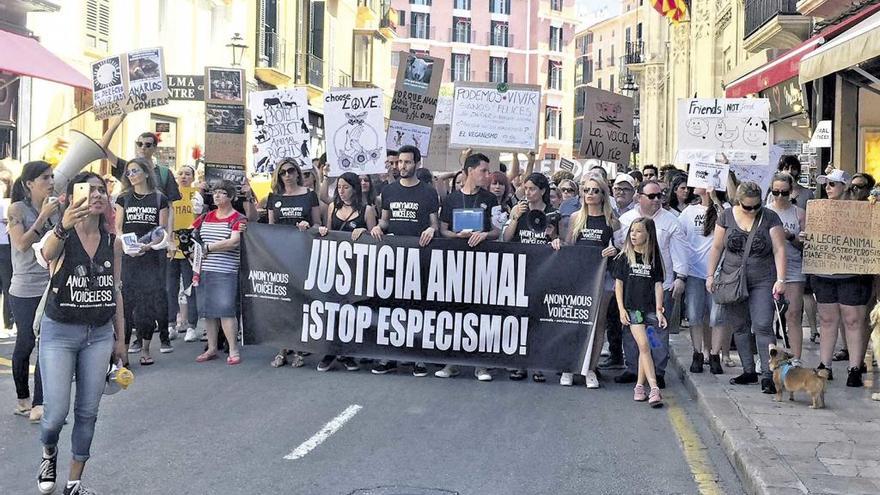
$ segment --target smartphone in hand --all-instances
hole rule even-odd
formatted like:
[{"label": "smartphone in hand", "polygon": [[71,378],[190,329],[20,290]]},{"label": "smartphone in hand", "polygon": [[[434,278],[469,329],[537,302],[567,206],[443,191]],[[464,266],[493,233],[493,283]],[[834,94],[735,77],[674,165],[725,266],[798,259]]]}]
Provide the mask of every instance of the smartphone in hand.
[{"label": "smartphone in hand", "polygon": [[73,197],[71,205],[75,207],[81,200],[85,199],[87,202],[82,204],[87,204],[88,199],[90,192],[90,184],[86,182],[74,184],[73,191]]}]

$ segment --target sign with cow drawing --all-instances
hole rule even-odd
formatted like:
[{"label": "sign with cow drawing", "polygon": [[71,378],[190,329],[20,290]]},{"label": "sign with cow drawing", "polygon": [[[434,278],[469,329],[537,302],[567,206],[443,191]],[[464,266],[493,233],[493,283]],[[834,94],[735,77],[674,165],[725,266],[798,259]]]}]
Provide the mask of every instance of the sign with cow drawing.
[{"label": "sign with cow drawing", "polygon": [[325,128],[327,155],[331,177],[337,177],[346,172],[353,172],[359,175],[385,173],[385,156],[386,135],[384,123],[383,94],[381,88],[339,88],[330,90],[324,98]]},{"label": "sign with cow drawing", "polygon": [[702,150],[722,152],[731,165],[766,165],[769,161],[769,100],[760,98],[718,99],[679,99],[678,104],[678,145],[677,162],[687,162],[682,158],[690,152]]},{"label": "sign with cow drawing", "polygon": [[308,124],[308,102],[305,88],[286,89],[254,92],[249,95],[248,104],[253,126],[251,135],[253,140],[254,164],[253,172],[260,174],[271,174],[279,161],[284,158],[291,158],[304,170],[312,168],[311,159],[311,152],[309,147],[311,130]]},{"label": "sign with cow drawing", "polygon": [[395,89],[390,111],[390,122],[386,136],[386,147],[395,150],[405,145],[412,145],[418,147],[424,157],[430,154],[429,145],[437,107],[438,98],[444,63],[443,59],[401,52],[400,61]]},{"label": "sign with cow drawing", "polygon": [[633,110],[634,106],[633,99],[619,94],[591,87],[586,87],[584,95],[585,100],[582,138],[579,153],[579,158],[596,159],[603,161],[616,163],[624,168],[629,166],[632,152],[632,144],[634,139]]},{"label": "sign with cow drawing", "polygon": [[205,135],[205,162],[206,178],[208,182],[224,179],[233,180],[240,186],[244,179],[247,144],[245,135],[246,131],[246,114],[245,109],[246,91],[244,70],[235,68],[206,67],[204,81],[206,130]]}]

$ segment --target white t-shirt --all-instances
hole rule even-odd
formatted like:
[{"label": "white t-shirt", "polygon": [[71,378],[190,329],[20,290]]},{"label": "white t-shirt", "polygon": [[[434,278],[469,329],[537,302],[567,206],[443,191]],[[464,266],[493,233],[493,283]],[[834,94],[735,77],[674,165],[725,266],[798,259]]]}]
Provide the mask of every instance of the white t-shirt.
[{"label": "white t-shirt", "polygon": [[689,276],[705,279],[708,277],[707,270],[708,256],[713,241],[714,233],[710,231],[708,236],[703,236],[704,222],[708,207],[698,204],[687,206],[678,217],[678,221],[684,231],[691,249],[692,255],[689,260]]}]

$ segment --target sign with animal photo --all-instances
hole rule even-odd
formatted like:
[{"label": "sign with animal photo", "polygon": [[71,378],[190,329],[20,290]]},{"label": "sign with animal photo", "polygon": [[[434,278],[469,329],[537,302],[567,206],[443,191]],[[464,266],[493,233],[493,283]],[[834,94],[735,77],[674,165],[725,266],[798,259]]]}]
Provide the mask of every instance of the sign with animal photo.
[{"label": "sign with animal photo", "polygon": [[826,200],[808,200],[803,258],[803,273],[822,275],[846,274],[869,275],[880,274],[880,208],[866,201]]},{"label": "sign with animal photo", "polygon": [[633,99],[619,94],[587,86],[585,90],[585,107],[582,139],[580,147],[580,158],[593,158],[603,161],[616,163],[624,167],[628,167],[630,162],[634,130],[633,119]]},{"label": "sign with animal photo", "polygon": [[248,102],[253,126],[254,173],[270,174],[274,172],[275,166],[282,158],[294,159],[303,170],[312,168],[310,146],[311,129],[308,124],[308,101],[305,87],[288,89],[254,92],[249,95]]},{"label": "sign with animal photo", "polygon": [[386,146],[391,149],[398,149],[406,144],[418,147],[424,157],[430,153],[429,144],[436,111],[444,61],[438,58],[401,52],[400,59],[405,61],[399,70],[390,111],[390,124],[387,132]]},{"label": "sign with animal photo", "polygon": [[[223,170],[240,185],[244,178],[247,144],[245,136],[246,125],[244,74],[243,69],[207,67],[205,71],[205,144],[204,157],[206,165],[206,179],[208,175],[209,164],[213,170],[212,175],[215,180],[221,175],[219,171]],[[227,171],[235,171],[234,175]]]},{"label": "sign with animal photo", "polygon": [[761,98],[740,98],[736,99],[680,99],[678,103],[678,144],[677,161],[683,163],[682,155],[692,150],[709,150],[723,152],[729,163],[739,165],[766,165],[769,161],[769,100]]},{"label": "sign with animal photo", "polygon": [[536,85],[520,85],[456,82],[454,92],[453,115],[450,134],[450,145],[457,148],[492,149],[510,152],[515,151],[529,152],[537,150],[541,102],[541,88]]},{"label": "sign with animal photo", "polygon": [[325,126],[327,145],[327,158],[330,165],[330,177],[337,177],[346,172],[353,172],[360,175],[386,173],[384,161],[385,157],[386,135],[384,123],[383,94],[380,88],[344,88],[331,90],[324,98]]},{"label": "sign with animal photo", "polygon": [[226,68],[206,67],[206,74],[207,86],[205,89],[207,92],[205,100],[221,103],[228,102],[244,103],[244,73],[242,69]]},{"label": "sign with animal photo", "polygon": [[165,74],[162,48],[157,47],[132,51],[97,61],[91,65],[93,92],[93,110],[97,120],[102,120],[112,116],[165,105],[169,99],[169,91]]},{"label": "sign with animal photo", "polygon": [[726,191],[729,172],[729,164],[719,163],[713,163],[698,162],[689,164],[687,187],[692,187],[706,189],[713,189],[716,191]]}]

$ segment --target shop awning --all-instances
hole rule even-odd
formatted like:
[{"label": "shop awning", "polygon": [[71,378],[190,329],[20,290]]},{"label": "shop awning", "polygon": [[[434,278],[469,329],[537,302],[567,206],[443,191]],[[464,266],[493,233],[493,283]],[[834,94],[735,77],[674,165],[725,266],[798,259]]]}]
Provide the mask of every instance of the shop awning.
[{"label": "shop awning", "polygon": [[815,37],[792,49],[777,59],[772,61],[752,72],[730,83],[725,89],[725,96],[729,98],[740,98],[752,94],[756,94],[760,92],[797,76],[802,59],[818,48],[825,39],[821,37]]},{"label": "shop awning", "polygon": [[876,57],[880,56],[880,12],[879,12],[864,20],[841,35],[803,58],[800,65],[799,83],[803,84],[836,72],[844,70]]},{"label": "shop awning", "polygon": [[44,47],[35,39],[0,30],[0,44],[3,48],[0,52],[0,71],[20,76],[27,76],[54,82],[78,88],[91,89],[92,85],[89,79]]}]

